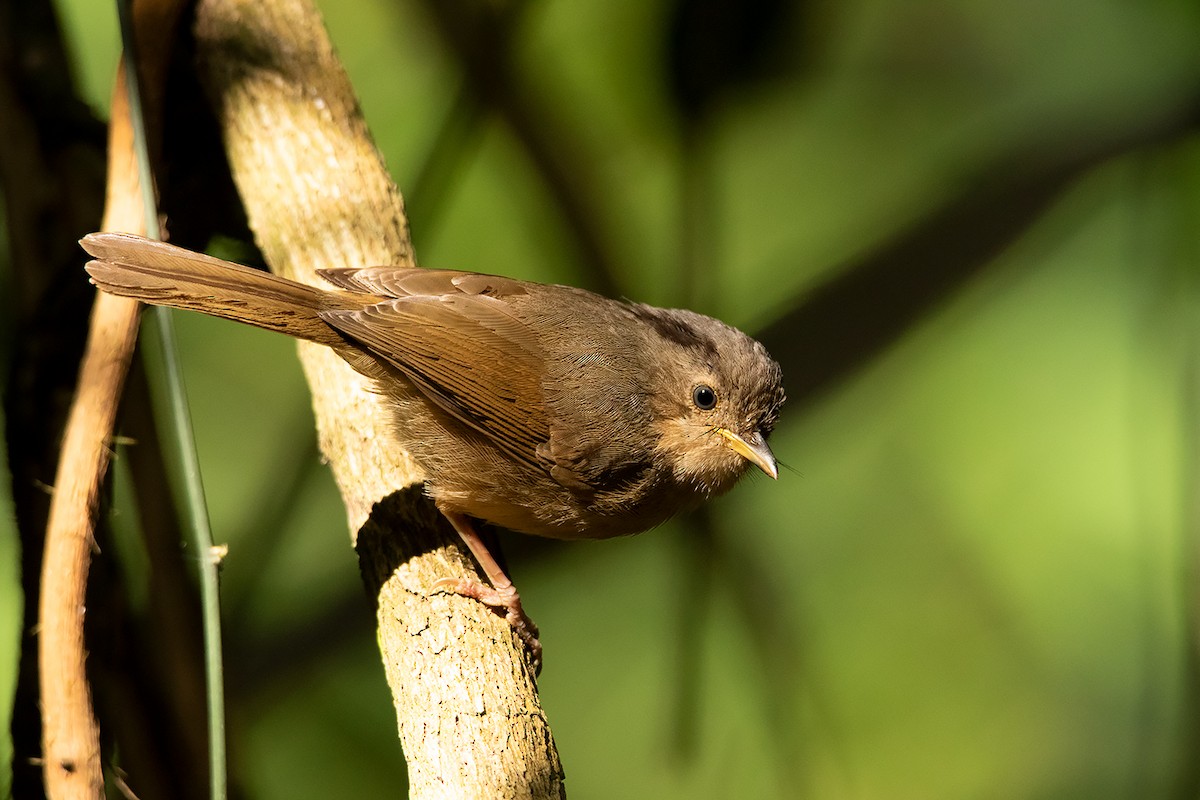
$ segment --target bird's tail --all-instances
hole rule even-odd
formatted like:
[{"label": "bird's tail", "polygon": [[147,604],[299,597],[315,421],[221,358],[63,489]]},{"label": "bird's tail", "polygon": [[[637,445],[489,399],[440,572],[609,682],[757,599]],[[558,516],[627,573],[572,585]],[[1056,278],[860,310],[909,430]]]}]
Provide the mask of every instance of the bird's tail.
[{"label": "bird's tail", "polygon": [[147,303],[187,309],[241,322],[334,347],[345,345],[345,339],[318,317],[318,311],[345,308],[360,308],[373,300],[372,295],[323,290],[257,270],[131,234],[117,233],[91,233],[79,243],[94,258],[85,267],[94,284],[106,292],[137,299]]}]

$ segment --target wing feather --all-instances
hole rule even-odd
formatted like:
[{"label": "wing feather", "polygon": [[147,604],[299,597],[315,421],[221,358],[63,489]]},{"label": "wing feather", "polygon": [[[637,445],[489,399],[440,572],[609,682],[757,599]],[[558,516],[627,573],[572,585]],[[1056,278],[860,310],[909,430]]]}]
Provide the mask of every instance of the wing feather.
[{"label": "wing feather", "polygon": [[477,273],[435,269],[384,267],[320,269],[318,273],[327,281],[344,289],[396,297],[439,297],[460,295],[485,295],[501,298],[527,294],[526,284],[515,279]]},{"label": "wing feather", "polygon": [[[517,460],[544,467],[537,457],[537,448],[550,437],[542,381],[545,370],[543,355],[536,334],[515,315],[505,302],[487,294],[458,294],[402,296],[357,310],[335,310],[321,313],[323,320],[369,349],[375,356],[395,367],[438,407],[480,433]],[[376,293],[387,286],[374,275],[363,281],[365,270],[357,270],[353,282],[332,281],[348,289],[350,283]],[[400,285],[393,280],[389,292]],[[432,289],[434,281],[423,285]]]}]

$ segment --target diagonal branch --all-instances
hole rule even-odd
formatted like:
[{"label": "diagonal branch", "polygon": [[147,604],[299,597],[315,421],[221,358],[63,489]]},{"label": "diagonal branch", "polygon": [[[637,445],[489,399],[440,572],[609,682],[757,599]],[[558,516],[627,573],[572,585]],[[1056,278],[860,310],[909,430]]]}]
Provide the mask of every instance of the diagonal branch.
[{"label": "diagonal branch", "polygon": [[[412,797],[562,797],[562,771],[525,657],[506,622],[471,600],[427,593],[438,577],[465,575],[469,564],[458,552],[454,537],[418,491],[395,492],[422,479],[418,469],[392,438],[387,402],[331,350],[302,342],[299,353],[312,390],[320,444],[342,494],[367,587],[377,601],[379,637],[409,771]],[[201,80],[217,116],[231,169],[258,244],[272,270],[295,280],[317,284],[316,267],[414,263],[402,202],[371,140],[349,82],[314,8],[304,0],[202,0],[196,8],[195,37]]]},{"label": "diagonal branch", "polygon": [[791,413],[808,407],[876,357],[934,308],[980,273],[1024,233],[1084,174],[1107,160],[1136,149],[1157,146],[1192,132],[1200,120],[1200,89],[1189,86],[1148,113],[1110,130],[1077,131],[1065,146],[1051,138],[999,158],[966,183],[966,189],[856,261],[833,272],[833,277],[807,294],[804,301],[757,333],[784,369]]}]

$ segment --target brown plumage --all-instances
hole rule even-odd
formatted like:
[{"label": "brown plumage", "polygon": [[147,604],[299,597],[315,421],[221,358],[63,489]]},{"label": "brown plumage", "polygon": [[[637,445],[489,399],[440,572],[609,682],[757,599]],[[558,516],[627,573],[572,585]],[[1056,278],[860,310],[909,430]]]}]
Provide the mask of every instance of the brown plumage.
[{"label": "brown plumage", "polygon": [[128,234],[102,233],[86,236],[80,244],[95,258],[86,269],[100,289],[152,303],[196,310],[328,345],[377,384],[393,404],[397,437],[428,475],[427,491],[469,544],[495,586],[453,585],[454,590],[506,608],[519,632],[526,622],[516,594],[465,518],[473,517],[521,532],[558,538],[602,538],[639,532],[730,488],[752,463],[775,478],[775,461],[766,443],[784,399],[779,368],[759,343],[723,323],[696,313],[615,301],[581,290],[466,272],[389,267],[319,270],[334,288],[324,290]]}]

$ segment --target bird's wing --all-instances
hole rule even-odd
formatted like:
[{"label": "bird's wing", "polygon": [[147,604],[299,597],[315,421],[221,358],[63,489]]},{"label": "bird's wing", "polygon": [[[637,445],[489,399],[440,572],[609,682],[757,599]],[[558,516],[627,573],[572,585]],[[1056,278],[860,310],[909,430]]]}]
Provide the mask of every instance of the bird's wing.
[{"label": "bird's wing", "polygon": [[550,437],[543,391],[544,359],[536,333],[514,314],[505,298],[525,292],[522,282],[471,273],[395,268],[323,271],[325,278],[346,289],[393,295],[393,299],[355,310],[329,310],[319,314],[326,322],[370,351],[375,357],[395,368],[440,409],[483,435],[514,459],[543,468],[536,455],[538,446]]},{"label": "bird's wing", "polygon": [[417,268],[385,267],[322,269],[316,270],[324,279],[343,289],[399,298],[408,297],[446,297],[460,295],[482,295],[502,299],[506,299],[527,294],[530,285],[516,279],[471,272]]}]

